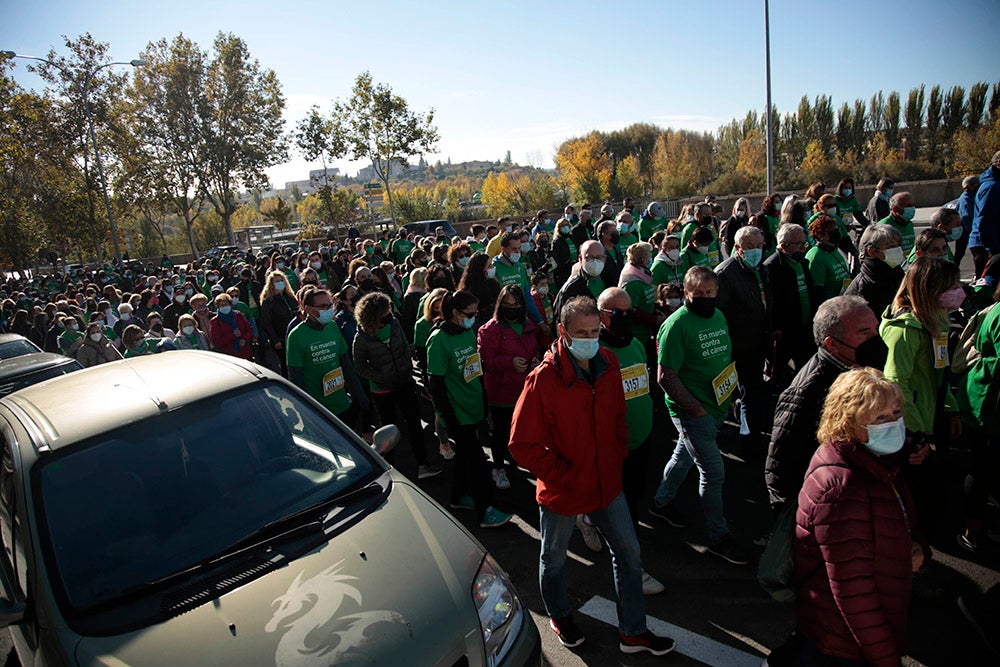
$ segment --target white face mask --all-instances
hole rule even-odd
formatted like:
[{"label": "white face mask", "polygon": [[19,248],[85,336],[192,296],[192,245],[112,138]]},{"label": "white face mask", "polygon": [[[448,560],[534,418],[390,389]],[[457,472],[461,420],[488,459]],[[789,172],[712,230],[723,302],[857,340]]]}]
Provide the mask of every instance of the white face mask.
[{"label": "white face mask", "polygon": [[604,260],[598,259],[591,259],[584,262],[583,270],[590,278],[597,278],[603,271],[605,264]]},{"label": "white face mask", "polygon": [[830,207],[826,209],[825,210],[827,215],[832,216],[836,215],[837,211],[837,207]]},{"label": "white face mask", "polygon": [[893,268],[900,266],[904,259],[905,255],[903,249],[898,246],[891,248],[884,249],[885,261],[886,264]]},{"label": "white face mask", "polygon": [[90,334],[90,339],[95,342],[99,342],[100,341],[102,337],[102,333],[98,332]]},{"label": "white face mask", "polygon": [[187,325],[182,328],[182,331],[184,335],[189,336],[193,335],[195,330],[195,327],[191,325]]},{"label": "white face mask", "polygon": [[487,278],[491,279],[495,277],[496,273],[496,269],[494,266],[490,266],[486,271],[486,274]]}]

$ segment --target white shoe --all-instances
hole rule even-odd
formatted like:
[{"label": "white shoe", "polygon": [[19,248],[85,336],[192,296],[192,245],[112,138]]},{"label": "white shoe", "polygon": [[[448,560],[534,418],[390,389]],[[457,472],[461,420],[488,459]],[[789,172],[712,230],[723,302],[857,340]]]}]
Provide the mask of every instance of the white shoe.
[{"label": "white shoe", "polygon": [[442,458],[446,460],[450,460],[455,457],[455,453],[452,447],[448,443],[444,443],[439,445],[439,452]]},{"label": "white shoe", "polygon": [[654,595],[663,592],[665,589],[664,585],[645,571],[642,571],[642,590],[645,595]]},{"label": "white shoe", "polygon": [[599,531],[595,526],[587,524],[584,520],[583,515],[577,515],[576,522],[576,526],[580,531],[587,547],[594,552],[598,552],[602,551],[603,547]]},{"label": "white shoe", "polygon": [[504,469],[498,469],[494,468],[491,473],[493,481],[496,487],[501,490],[509,489],[511,485]]}]

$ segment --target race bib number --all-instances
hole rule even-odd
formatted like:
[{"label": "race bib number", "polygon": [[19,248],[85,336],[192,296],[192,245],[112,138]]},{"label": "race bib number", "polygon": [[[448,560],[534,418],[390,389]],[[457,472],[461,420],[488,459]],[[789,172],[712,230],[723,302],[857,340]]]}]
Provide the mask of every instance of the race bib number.
[{"label": "race bib number", "polygon": [[636,364],[621,370],[624,392],[626,401],[645,395],[649,394],[649,378],[647,368],[644,364]]},{"label": "race bib number", "polygon": [[735,362],[731,362],[728,366],[721,371],[712,381],[713,389],[718,405],[723,405],[729,398],[738,384],[738,376],[736,371]]},{"label": "race bib number", "polygon": [[324,396],[328,396],[344,388],[344,383],[343,370],[339,367],[325,374],[322,381],[323,393]]},{"label": "race bib number", "polygon": [[718,250],[710,250],[708,254],[709,261],[712,266],[715,266],[719,264],[720,254]]},{"label": "race bib number", "polygon": [[480,356],[477,352],[469,355],[466,359],[463,372],[464,381],[469,382],[482,375],[482,370]]},{"label": "race bib number", "polygon": [[935,369],[945,368],[949,365],[948,344],[948,333],[939,333],[934,336]]},{"label": "race bib number", "polygon": [[844,278],[842,281],[842,286],[840,294],[844,295],[852,282],[852,278]]}]

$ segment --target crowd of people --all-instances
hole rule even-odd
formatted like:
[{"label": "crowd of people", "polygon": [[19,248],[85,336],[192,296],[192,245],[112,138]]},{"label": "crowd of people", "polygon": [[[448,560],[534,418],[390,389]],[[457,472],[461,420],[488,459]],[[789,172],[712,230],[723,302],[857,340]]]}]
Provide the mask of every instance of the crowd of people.
[{"label": "crowd of people", "polygon": [[[352,228],[348,237],[286,249],[225,253],[177,267],[166,256],[158,267],[127,263],[84,272],[7,279],[0,311],[0,326],[88,366],[177,349],[209,350],[256,361],[289,378],[364,438],[384,422],[400,424],[421,480],[443,472],[439,459],[451,460],[450,508],[473,513],[482,528],[499,528],[511,519],[505,495],[515,465],[535,477],[542,539],[538,578],[552,629],[566,647],[583,642],[566,593],[565,554],[575,530],[594,551],[609,547],[615,569],[621,651],[663,655],[675,645],[646,628],[643,598],[665,587],[643,569],[636,527],[645,513],[677,529],[693,521],[675,503],[685,477],[695,470],[710,553],[739,566],[753,561],[753,545],[733,529],[724,508],[725,463],[717,440],[726,420],[737,424],[739,455],[759,464],[776,520],[771,538],[793,542],[798,625],[795,637],[775,655],[797,664],[826,664],[825,659],[896,665],[905,651],[906,612],[913,580],[926,574],[934,541],[948,539],[972,553],[996,536],[986,509],[1000,469],[1000,307],[1000,199],[1000,151],[982,176],[966,178],[957,208],[940,208],[919,235],[914,228],[915,198],[884,177],[865,208],[847,176],[830,192],[818,182],[803,195],[770,193],[757,211],[742,197],[726,215],[712,198],[685,206],[671,219],[659,202],[567,206],[558,218],[543,210],[530,219],[503,218],[450,238],[441,226],[425,237],[400,229],[369,238]],[[942,461],[957,451],[970,453],[962,517],[950,516],[940,498],[946,478]],[[651,448],[672,449],[657,487],[646,488]],[[958,264],[968,248],[976,263],[974,281],[962,283]]]}]

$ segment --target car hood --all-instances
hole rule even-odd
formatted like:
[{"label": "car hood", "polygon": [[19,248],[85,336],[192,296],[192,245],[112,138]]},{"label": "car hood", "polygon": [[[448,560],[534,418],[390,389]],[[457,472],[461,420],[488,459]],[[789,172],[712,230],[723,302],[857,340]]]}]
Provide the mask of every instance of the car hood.
[{"label": "car hood", "polygon": [[471,586],[485,551],[448,514],[393,471],[393,488],[386,501],[361,521],[308,554],[198,608],[142,630],[111,637],[85,637],[79,643],[75,654],[80,665],[109,665],[174,666],[180,664],[245,665],[390,664],[453,664],[466,655],[472,664],[482,663],[482,641],[477,612],[471,597]]}]

